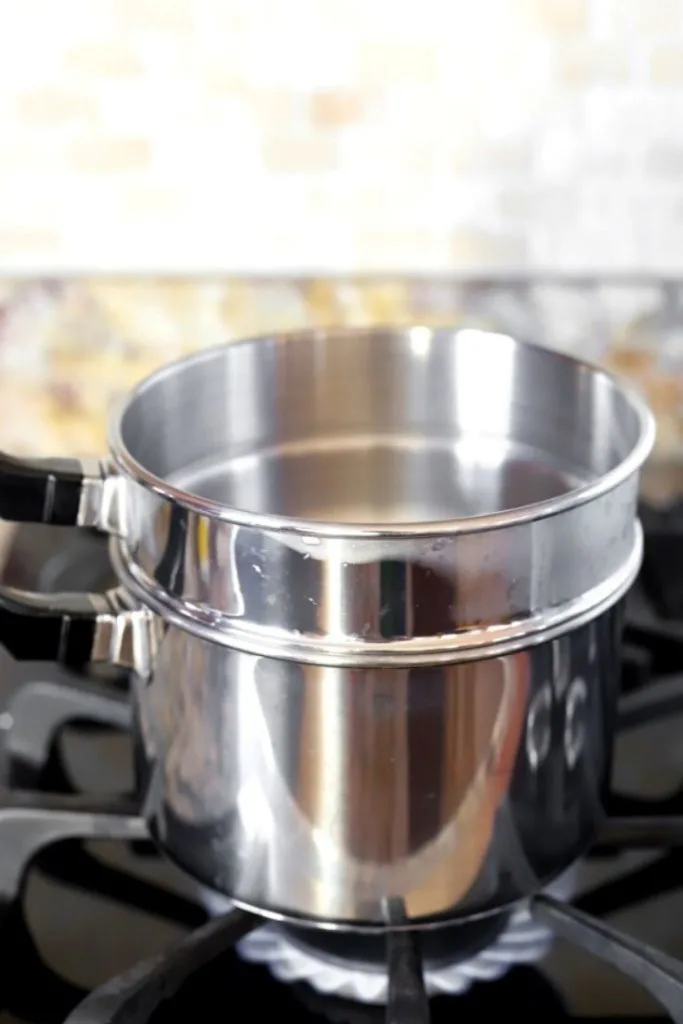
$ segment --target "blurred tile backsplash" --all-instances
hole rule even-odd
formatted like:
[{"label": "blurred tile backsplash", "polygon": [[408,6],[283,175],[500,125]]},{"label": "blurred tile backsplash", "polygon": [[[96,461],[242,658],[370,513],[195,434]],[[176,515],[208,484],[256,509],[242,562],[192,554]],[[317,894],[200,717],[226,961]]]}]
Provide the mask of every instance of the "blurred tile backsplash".
[{"label": "blurred tile backsplash", "polygon": [[683,462],[683,284],[676,282],[549,281],[456,280],[445,278],[299,278],[284,276],[270,279],[225,278],[32,280],[0,283],[0,446],[17,453],[101,455],[105,450],[107,418],[129,389],[146,374],[170,360],[219,342],[271,331],[327,326],[426,323],[503,331],[600,363],[625,377],[646,397],[658,417],[657,460]]},{"label": "blurred tile backsplash", "polygon": [[288,0],[0,0],[0,268],[20,273],[117,271],[258,273],[575,271],[675,273],[683,269],[683,0]]}]

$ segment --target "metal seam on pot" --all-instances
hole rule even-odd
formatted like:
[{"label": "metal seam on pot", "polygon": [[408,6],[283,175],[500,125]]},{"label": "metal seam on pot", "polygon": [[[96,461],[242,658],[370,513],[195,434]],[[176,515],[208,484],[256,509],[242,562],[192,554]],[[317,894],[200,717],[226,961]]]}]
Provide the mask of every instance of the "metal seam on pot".
[{"label": "metal seam on pot", "polygon": [[617,602],[627,591],[636,577],[642,560],[643,537],[641,523],[635,522],[633,546],[629,557],[612,576],[560,608],[546,609],[525,620],[438,637],[391,640],[381,644],[358,640],[330,643],[327,638],[306,636],[278,630],[238,626],[231,620],[214,612],[210,620],[207,608],[196,611],[144,577],[138,565],[129,555],[120,539],[110,540],[110,555],[117,575],[132,596],[169,622],[204,639],[258,656],[300,661],[309,664],[355,667],[392,667],[446,664],[503,655],[553,639],[576,628],[597,617]]}]

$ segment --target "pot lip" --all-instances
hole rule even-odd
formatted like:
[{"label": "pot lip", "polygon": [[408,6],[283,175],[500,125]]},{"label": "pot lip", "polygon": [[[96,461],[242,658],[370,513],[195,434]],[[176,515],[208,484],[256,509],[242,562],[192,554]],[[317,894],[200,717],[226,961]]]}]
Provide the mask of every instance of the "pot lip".
[{"label": "pot lip", "polygon": [[[593,501],[616,488],[638,472],[652,450],[656,434],[655,418],[647,404],[633,389],[612,373],[593,363],[557,351],[538,343],[507,335],[516,345],[552,353],[556,358],[606,380],[628,402],[638,421],[638,440],[622,461],[606,473],[589,482],[555,497],[531,504],[498,512],[451,519],[394,523],[346,523],[316,520],[270,513],[259,513],[225,505],[177,487],[150,471],[133,457],[123,441],[121,426],[126,410],[148,388],[172,373],[213,358],[228,347],[253,344],[267,340],[294,341],[301,339],[360,333],[370,336],[388,332],[403,338],[415,329],[437,332],[467,330],[467,325],[434,328],[413,324],[400,327],[385,327],[312,329],[251,336],[212,346],[166,364],[143,379],[123,400],[109,423],[109,449],[115,466],[120,472],[145,488],[197,515],[252,529],[302,536],[316,542],[318,538],[360,541],[407,541],[492,531],[552,517]],[[500,337],[502,332],[483,330],[480,334]]]}]

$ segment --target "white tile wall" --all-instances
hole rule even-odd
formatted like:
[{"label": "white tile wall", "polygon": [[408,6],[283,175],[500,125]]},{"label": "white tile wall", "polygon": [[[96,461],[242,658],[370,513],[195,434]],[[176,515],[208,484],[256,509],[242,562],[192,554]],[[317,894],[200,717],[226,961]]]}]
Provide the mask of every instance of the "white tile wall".
[{"label": "white tile wall", "polygon": [[67,271],[258,272],[563,270],[676,272],[683,269],[683,0],[311,0],[0,0],[0,269],[17,272]]}]

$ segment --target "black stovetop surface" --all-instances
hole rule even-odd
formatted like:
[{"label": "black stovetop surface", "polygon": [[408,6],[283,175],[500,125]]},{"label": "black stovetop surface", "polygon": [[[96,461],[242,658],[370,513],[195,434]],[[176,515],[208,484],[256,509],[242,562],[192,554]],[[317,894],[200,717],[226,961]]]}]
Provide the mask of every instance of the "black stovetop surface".
[{"label": "black stovetop surface", "polygon": [[[21,897],[0,919],[0,1019],[59,1024],[97,986],[199,928],[213,927],[195,885],[164,862],[149,844],[89,844],[70,840],[48,847],[35,858]],[[674,819],[683,814],[683,743],[676,751],[677,720],[683,728],[683,509],[675,507],[666,513],[643,509],[647,551],[640,580],[631,597],[624,659],[621,722],[626,753],[609,810],[612,815],[657,814]],[[377,1022],[386,1020],[386,1009],[321,994],[305,983],[287,984],[276,980],[264,966],[247,963],[232,949],[191,970],[183,983],[182,954],[170,984],[154,964],[142,972],[125,1006],[107,997],[84,1006],[77,1020],[124,1024],[218,1018],[224,1014],[307,1022]],[[433,997],[429,1006],[432,1022],[479,1020],[513,1014],[538,1021],[659,1019],[665,1012],[627,980],[581,953],[573,958],[570,948],[560,944],[544,967],[515,966],[499,981],[474,984],[465,995]],[[675,844],[648,856],[602,849],[588,859],[577,907],[683,958],[683,849]],[[74,791],[123,792],[131,785],[125,729],[85,721],[86,715],[51,735],[40,756],[24,758],[20,743],[5,759],[6,777],[23,788],[54,793]],[[98,589],[113,583],[103,540],[92,535],[27,527],[19,532],[4,576],[7,583],[41,590]],[[19,670],[3,660],[0,699],[37,682],[30,667]],[[76,691],[82,682],[52,668],[39,677]],[[649,746],[640,744],[635,734],[652,727],[656,733]],[[668,782],[662,790],[658,774],[659,761],[668,763]],[[406,1014],[395,1018],[397,1024],[423,1024]],[[109,992],[131,987],[131,978]],[[683,1021],[683,983],[680,1006]]]}]

